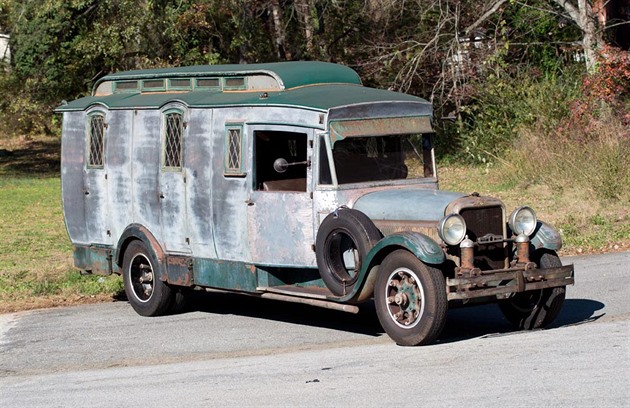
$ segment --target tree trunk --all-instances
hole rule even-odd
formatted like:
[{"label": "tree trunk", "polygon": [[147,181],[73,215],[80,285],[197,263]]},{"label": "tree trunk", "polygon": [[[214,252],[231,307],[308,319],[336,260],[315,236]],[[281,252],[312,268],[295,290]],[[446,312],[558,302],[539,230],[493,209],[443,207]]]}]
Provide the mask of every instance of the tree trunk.
[{"label": "tree trunk", "polygon": [[306,50],[308,55],[313,55],[314,47],[313,37],[314,29],[313,23],[311,15],[311,5],[309,0],[295,0],[295,4],[298,17],[303,26],[304,33],[306,46]]},{"label": "tree trunk", "polygon": [[278,0],[271,0],[270,3],[272,18],[274,27],[275,37],[274,43],[276,50],[277,56],[279,60],[292,60],[292,55],[290,51],[286,46],[285,42],[286,34],[282,17],[282,11]]},{"label": "tree trunk", "polygon": [[553,0],[556,4],[560,6],[580,29],[583,32],[582,45],[585,57],[586,66],[588,71],[592,71],[595,67],[597,50],[603,45],[603,38],[601,30],[598,30],[598,18],[597,14],[600,10],[594,11],[593,7],[589,4],[587,0],[577,0],[577,5],[568,0]]}]

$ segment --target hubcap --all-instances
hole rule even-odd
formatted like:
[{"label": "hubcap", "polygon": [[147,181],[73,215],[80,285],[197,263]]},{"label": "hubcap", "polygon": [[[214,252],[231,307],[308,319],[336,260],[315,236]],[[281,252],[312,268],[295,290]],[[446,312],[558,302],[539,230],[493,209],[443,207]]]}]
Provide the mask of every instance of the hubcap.
[{"label": "hubcap", "polygon": [[154,286],[154,281],[153,270],[150,261],[142,254],[136,254],[130,264],[128,273],[135,297],[141,302],[148,302],[152,295]]},{"label": "hubcap", "polygon": [[387,281],[388,283],[385,289],[385,296],[389,315],[397,325],[403,328],[408,329],[415,327],[420,321],[423,315],[424,309],[424,292],[417,275],[411,270],[407,268],[398,268],[390,274]]}]

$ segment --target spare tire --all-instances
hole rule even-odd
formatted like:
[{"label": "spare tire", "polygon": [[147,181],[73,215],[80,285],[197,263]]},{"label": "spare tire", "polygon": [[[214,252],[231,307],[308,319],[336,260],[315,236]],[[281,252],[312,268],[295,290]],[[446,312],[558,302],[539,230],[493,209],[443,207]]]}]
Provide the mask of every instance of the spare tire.
[{"label": "spare tire", "polygon": [[360,211],[346,208],[340,208],[327,216],[320,225],[316,239],[316,258],[320,276],[328,288],[334,295],[343,296],[351,292],[356,284],[363,261],[367,253],[382,237],[380,232],[369,218]]}]

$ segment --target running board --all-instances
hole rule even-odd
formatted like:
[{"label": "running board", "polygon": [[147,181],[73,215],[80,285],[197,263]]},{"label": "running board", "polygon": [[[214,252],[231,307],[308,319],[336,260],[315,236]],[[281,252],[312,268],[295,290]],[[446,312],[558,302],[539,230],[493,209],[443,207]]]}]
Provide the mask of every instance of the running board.
[{"label": "running board", "polygon": [[359,307],[355,305],[343,304],[328,300],[325,292],[330,293],[328,290],[320,288],[304,288],[292,286],[285,286],[281,287],[258,287],[257,291],[263,292],[259,296],[263,298],[303,304],[335,310],[356,314],[359,312]]}]

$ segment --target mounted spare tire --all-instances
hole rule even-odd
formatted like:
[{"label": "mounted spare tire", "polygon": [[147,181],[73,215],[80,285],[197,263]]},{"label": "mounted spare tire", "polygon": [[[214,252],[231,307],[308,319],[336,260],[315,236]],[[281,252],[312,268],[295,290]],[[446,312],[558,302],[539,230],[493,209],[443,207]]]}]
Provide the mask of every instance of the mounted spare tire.
[{"label": "mounted spare tire", "polygon": [[320,225],[316,239],[316,258],[320,276],[330,291],[337,296],[343,296],[351,292],[356,284],[361,267],[367,253],[382,237],[381,233],[367,216],[358,210],[344,208],[340,208],[327,216]]}]

